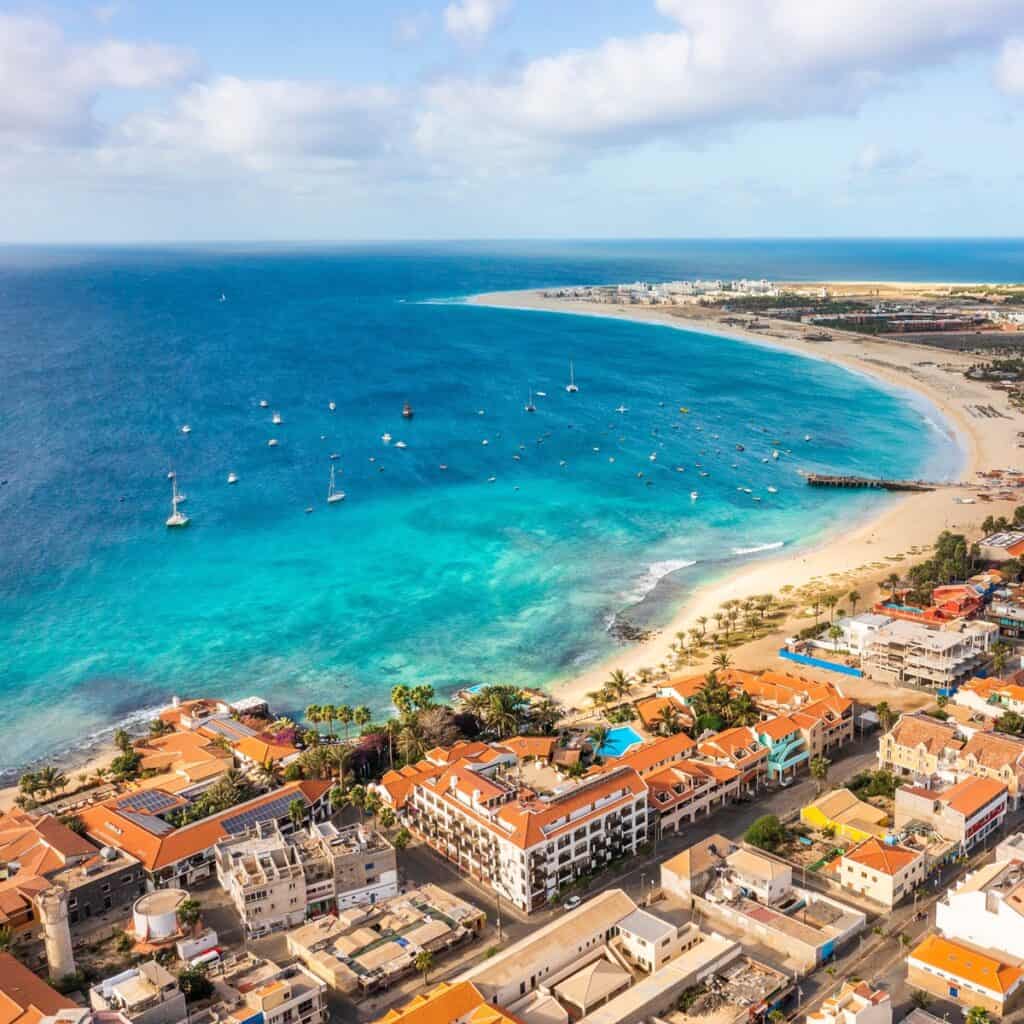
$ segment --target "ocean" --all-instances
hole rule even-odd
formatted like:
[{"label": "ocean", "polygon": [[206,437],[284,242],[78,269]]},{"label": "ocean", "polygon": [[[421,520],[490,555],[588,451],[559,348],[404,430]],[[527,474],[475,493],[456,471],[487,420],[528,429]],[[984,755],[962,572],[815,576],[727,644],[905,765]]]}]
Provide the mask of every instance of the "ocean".
[{"label": "ocean", "polygon": [[[608,319],[486,309],[459,301],[474,292],[577,283],[691,277],[1003,280],[1024,279],[1024,244],[1016,242],[760,242],[468,243],[327,247],[13,248],[0,250],[0,742],[0,765],[8,771],[98,737],[126,719],[146,717],[172,695],[266,696],[277,711],[297,713],[310,702],[361,704],[386,713],[394,684],[430,682],[441,695],[480,681],[542,685],[598,662],[616,649],[608,628],[618,617],[645,627],[663,625],[698,584],[752,559],[810,542],[888,500],[878,495],[821,492],[802,485],[799,469],[894,475],[952,475],[959,457],[936,413],[922,402],[825,363],[705,335]],[[188,529],[168,531],[171,469],[187,497]],[[331,464],[347,498],[330,507],[325,501]],[[565,392],[571,359],[580,391]],[[774,447],[792,452],[763,463]]]}]

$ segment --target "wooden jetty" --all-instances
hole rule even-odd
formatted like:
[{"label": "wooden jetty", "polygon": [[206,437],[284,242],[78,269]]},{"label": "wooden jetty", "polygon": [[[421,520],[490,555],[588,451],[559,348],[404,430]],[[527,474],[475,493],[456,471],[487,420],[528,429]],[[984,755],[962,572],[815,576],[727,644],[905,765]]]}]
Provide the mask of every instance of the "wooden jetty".
[{"label": "wooden jetty", "polygon": [[860,489],[877,489],[889,491],[914,492],[930,492],[943,485],[926,481],[863,477],[847,475],[832,475],[813,473],[808,473],[805,478],[809,486]]}]

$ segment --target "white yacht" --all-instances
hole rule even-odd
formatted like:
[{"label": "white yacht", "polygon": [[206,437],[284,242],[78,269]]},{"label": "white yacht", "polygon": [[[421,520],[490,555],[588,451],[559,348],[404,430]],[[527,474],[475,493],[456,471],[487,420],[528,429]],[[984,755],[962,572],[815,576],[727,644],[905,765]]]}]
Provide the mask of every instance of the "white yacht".
[{"label": "white yacht", "polygon": [[181,511],[178,506],[182,500],[177,490],[176,481],[176,476],[172,476],[172,494],[171,515],[166,519],[166,527],[183,527],[188,525],[190,521],[189,516]]},{"label": "white yacht", "polygon": [[227,479],[227,484],[236,484],[238,481],[238,475],[234,472],[229,472]]},{"label": "white yacht", "polygon": [[329,401],[328,405],[329,411],[334,412],[336,409],[336,403],[332,400],[333,401]]},{"label": "white yacht", "polygon": [[699,493],[696,491],[691,491],[690,493],[690,497],[692,501],[696,501],[699,497]]},{"label": "white yacht", "polygon": [[574,372],[574,366],[572,361],[570,361],[570,381],[565,390],[569,393],[575,393],[579,391],[578,385],[575,383]]},{"label": "white yacht", "polygon": [[778,493],[778,489],[774,486],[769,485],[766,489],[767,489],[768,493],[774,494]]},{"label": "white yacht", "polygon": [[327,496],[327,503],[331,504],[340,502],[345,499],[345,492],[336,488],[335,479],[335,466],[332,464],[330,468],[330,473],[329,488]]},{"label": "white yacht", "polygon": [[191,426],[188,424],[184,424],[181,428],[181,432],[186,435],[191,433]]},{"label": "white yacht", "polygon": [[624,414],[629,410],[624,405],[620,405],[615,411],[620,414]]},{"label": "white yacht", "polygon": [[267,441],[269,447],[274,447],[278,446],[279,441],[275,438],[272,438]]},{"label": "white yacht", "polygon": [[395,448],[404,449],[408,447],[405,441],[400,440],[395,443]]},{"label": "white yacht", "polygon": [[279,412],[275,411],[272,416],[272,423],[275,425],[281,425],[283,421],[281,416]]},{"label": "white yacht", "polygon": [[259,403],[260,408],[267,408],[269,404],[269,402],[265,399],[261,399]]},{"label": "white yacht", "polygon": [[385,432],[381,437],[381,441],[385,444],[390,444],[392,440],[392,436],[389,432]]}]

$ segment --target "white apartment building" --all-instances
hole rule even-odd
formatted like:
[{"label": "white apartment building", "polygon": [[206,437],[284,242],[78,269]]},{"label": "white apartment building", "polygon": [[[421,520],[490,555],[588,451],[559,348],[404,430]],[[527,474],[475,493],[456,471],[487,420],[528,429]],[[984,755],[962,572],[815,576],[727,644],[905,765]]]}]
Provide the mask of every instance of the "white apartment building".
[{"label": "white apartment building", "polygon": [[89,990],[89,1002],[93,1011],[121,1013],[133,1024],[174,1024],[187,1018],[186,1001],[176,978],[154,959],[104,980]]},{"label": "white apartment building", "polygon": [[331,822],[313,823],[308,830],[285,834],[273,822],[258,824],[246,832],[218,843],[215,849],[218,881],[233,901],[250,938],[302,924],[310,916],[337,911],[353,905],[372,903],[398,895],[398,878],[395,850],[381,834],[359,825],[338,830]]},{"label": "white apartment building", "polygon": [[993,623],[975,621],[964,624],[961,629],[934,630],[913,622],[897,620],[870,634],[862,657],[863,668],[872,679],[898,684],[911,684],[951,690],[960,683],[972,677],[985,662],[992,644],[998,635],[998,627]]},{"label": "white apartment building", "polygon": [[889,993],[882,990],[873,990],[865,981],[855,982],[844,982],[838,994],[825,1000],[820,1010],[806,1016],[806,1024],[892,1024],[892,1005]]},{"label": "white apartment building", "polygon": [[414,780],[404,813],[407,824],[439,853],[528,913],[547,904],[565,885],[616,858],[634,855],[647,836],[647,788],[637,772],[629,766],[613,766],[575,781],[562,781],[549,792],[538,794],[521,785],[518,779],[480,762],[461,759],[430,771],[430,765]]},{"label": "white apartment building", "polygon": [[238,960],[225,965],[222,973],[210,976],[215,988],[214,1002],[208,1011],[213,1021],[240,1022],[248,1024],[327,1024],[328,1010],[325,998],[326,985],[303,966],[296,964],[282,966],[247,953]]},{"label": "white apartment building", "polygon": [[936,927],[948,938],[1004,953],[1013,958],[1024,958],[1024,862],[998,860],[969,874],[936,905]]}]

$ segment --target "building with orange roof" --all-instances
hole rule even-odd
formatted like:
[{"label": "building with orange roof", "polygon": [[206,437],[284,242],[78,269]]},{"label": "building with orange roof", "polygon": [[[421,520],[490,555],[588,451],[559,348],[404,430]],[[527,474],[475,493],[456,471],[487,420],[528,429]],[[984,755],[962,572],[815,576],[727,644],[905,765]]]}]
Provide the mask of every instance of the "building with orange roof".
[{"label": "building with orange roof", "polygon": [[964,745],[956,726],[921,713],[902,714],[891,729],[880,737],[878,756],[879,767],[901,776],[930,776],[955,770],[957,758]]},{"label": "building with orange roof", "polygon": [[442,982],[426,993],[418,994],[401,1008],[393,1009],[377,1020],[376,1024],[459,1024],[521,1024],[499,1008],[489,1004],[480,990],[469,981],[451,982]]},{"label": "building with orange roof", "polygon": [[552,758],[557,742],[556,737],[542,736],[517,736],[501,741],[495,746],[511,751],[519,761],[536,760],[548,762]]},{"label": "building with orange roof", "polygon": [[233,764],[233,756],[221,746],[205,736],[191,731],[177,731],[154,737],[148,737],[135,742],[134,747],[140,758],[140,768],[143,773],[155,772],[159,774],[132,782],[131,788],[162,788],[188,798],[194,798],[212,786]]},{"label": "building with orange roof", "polygon": [[799,724],[790,716],[780,715],[753,725],[758,740],[768,751],[766,766],[768,780],[782,781],[793,777],[810,759],[810,749],[806,737]]},{"label": "building with orange roof", "polygon": [[642,778],[688,756],[696,750],[696,744],[686,733],[680,732],[671,736],[656,739],[633,748],[627,753],[617,758],[608,759],[608,765],[626,765],[633,768]]},{"label": "building with orange roof", "polygon": [[838,993],[825,999],[818,1011],[806,1015],[806,1024],[892,1024],[892,1005],[889,993],[883,990],[875,990],[865,981],[846,981]]},{"label": "building with orange roof", "polygon": [[907,956],[908,983],[944,999],[952,999],[967,1007],[979,1006],[1000,1017],[1020,1001],[1024,972],[1020,967],[996,956],[963,943],[952,941],[937,935],[930,935]]},{"label": "building with orange roof", "polygon": [[755,729],[749,726],[738,726],[723,731],[700,741],[697,748],[699,757],[703,760],[734,769],[740,773],[740,792],[754,793],[763,785],[767,775],[768,748],[759,742]]},{"label": "building with orange roof", "polygon": [[208,1011],[210,1019],[231,1024],[327,1024],[329,1015],[326,999],[326,985],[302,964],[290,963],[280,965],[247,952],[226,965],[223,972],[212,979],[214,986],[213,1002]]},{"label": "building with orange roof", "polygon": [[140,861],[150,885],[158,887],[187,887],[213,874],[214,848],[219,841],[264,822],[277,822],[284,831],[291,831],[290,807],[293,800],[301,800],[306,808],[306,821],[321,822],[330,816],[329,792],[332,783],[322,780],[303,780],[290,783],[211,816],[181,827],[175,827],[168,818],[188,802],[161,790],[148,790],[120,795],[82,810],[80,816],[88,834],[95,842],[121,850]]},{"label": "building with orange roof", "polygon": [[682,759],[645,776],[650,814],[661,833],[681,831],[682,825],[696,821],[698,817],[707,815],[737,797],[740,789],[741,773],[732,767],[690,759]]},{"label": "building with orange roof", "polygon": [[893,908],[925,881],[928,869],[927,857],[922,850],[884,841],[872,836],[842,855],[839,868],[839,881],[844,887],[889,909]]},{"label": "building with orange roof", "polygon": [[1024,685],[1011,680],[995,678],[972,678],[963,684],[952,698],[955,703],[990,718],[997,718],[1009,710],[1024,716]]},{"label": "building with orange roof", "polygon": [[962,852],[967,852],[1000,828],[1007,812],[1008,798],[1006,786],[996,780],[969,777],[951,786],[939,789],[904,785],[896,790],[895,807],[895,826],[898,831],[918,826],[924,826],[932,829],[947,840],[956,844]]},{"label": "building with orange roof", "polygon": [[28,958],[38,958],[42,952],[36,945],[41,938],[40,915],[37,905],[39,896],[54,886],[61,886],[67,891],[69,925],[73,926],[104,913],[127,907],[144,891],[143,871],[135,859],[109,850],[105,853],[50,814],[34,817],[16,809],[0,815],[0,924],[10,927],[14,945]]},{"label": "building with orange roof", "polygon": [[693,729],[694,719],[691,709],[673,697],[654,696],[635,701],[634,706],[645,729],[652,733],[657,734],[664,730],[665,716],[665,709],[671,709],[668,713],[683,729]]},{"label": "building with orange roof", "polygon": [[513,753],[495,750],[488,756],[425,767],[417,764],[415,777],[384,778],[377,790],[387,792],[387,800],[403,801],[403,821],[440,854],[527,912],[545,905],[563,886],[616,857],[634,854],[647,835],[647,789],[637,771],[626,763],[612,762],[577,781],[568,781],[547,794],[521,787],[514,773],[507,770],[517,763]]},{"label": "building with orange roof", "polygon": [[854,739],[854,706],[853,701],[838,694],[833,694],[797,708],[790,715],[804,733],[811,758],[826,754],[843,746]]},{"label": "building with orange roof", "polygon": [[0,1024],[40,1024],[44,1017],[54,1016],[64,1011],[72,1011],[78,1008],[73,1001],[62,995],[26,967],[9,952],[0,952]]},{"label": "building with orange roof", "polygon": [[1024,738],[999,732],[977,731],[967,740],[956,761],[957,771],[974,777],[995,780],[1006,786],[1011,808],[1017,808],[1024,793]]}]

